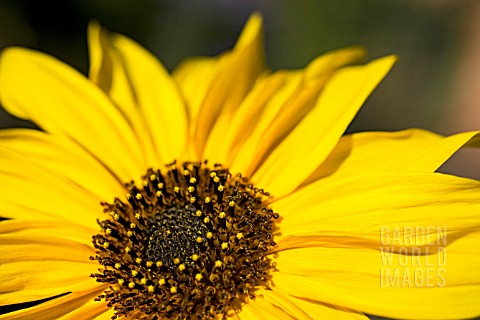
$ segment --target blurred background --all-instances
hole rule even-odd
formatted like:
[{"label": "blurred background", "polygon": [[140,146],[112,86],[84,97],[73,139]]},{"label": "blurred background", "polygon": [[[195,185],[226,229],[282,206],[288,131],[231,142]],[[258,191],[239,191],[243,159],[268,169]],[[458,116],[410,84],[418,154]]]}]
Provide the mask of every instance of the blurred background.
[{"label": "blurred background", "polygon": [[[96,19],[109,29],[132,37],[155,53],[171,71],[183,58],[194,55],[214,55],[232,47],[244,23],[252,11],[261,11],[265,17],[267,58],[271,69],[303,67],[319,54],[344,46],[362,44],[368,49],[372,58],[394,53],[400,57],[400,61],[369,99],[348,130],[352,132],[368,130],[398,130],[410,127],[420,127],[444,134],[450,134],[462,131],[480,129],[480,1],[474,0],[243,0],[105,0],[101,1],[87,0],[68,1],[2,0],[0,4],[0,49],[9,46],[18,45],[41,50],[57,57],[85,73],[88,67],[86,33],[87,24],[92,19]],[[443,167],[443,171],[465,176],[480,178],[479,150],[463,150]],[[15,119],[0,110],[0,128],[26,126],[31,124]]]},{"label": "blurred background", "polygon": [[[44,51],[65,61],[85,74],[88,67],[86,36],[87,23],[92,19],[96,19],[109,29],[132,37],[155,53],[171,71],[183,58],[194,55],[214,55],[232,47],[245,21],[252,11],[261,11],[265,17],[267,57],[271,69],[303,67],[316,56],[327,51],[348,45],[361,44],[368,49],[372,58],[394,53],[400,57],[398,64],[369,99],[349,128],[349,132],[369,130],[398,130],[410,127],[420,127],[444,134],[450,134],[462,131],[480,129],[480,0],[301,0],[156,0],[83,0],[69,1],[1,0],[0,5],[0,49],[12,45],[24,46]],[[480,152],[476,150],[463,150],[442,167],[442,171],[480,179]],[[28,125],[0,111],[0,127],[24,126]]]}]

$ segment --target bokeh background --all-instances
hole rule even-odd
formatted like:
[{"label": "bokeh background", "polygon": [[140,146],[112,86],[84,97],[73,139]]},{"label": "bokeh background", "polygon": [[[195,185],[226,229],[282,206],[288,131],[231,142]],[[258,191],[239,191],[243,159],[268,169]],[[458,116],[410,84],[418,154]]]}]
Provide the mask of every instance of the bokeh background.
[{"label": "bokeh background", "polygon": [[[214,55],[231,48],[249,14],[254,11],[261,11],[265,17],[267,57],[271,69],[303,67],[317,55],[337,48],[361,43],[369,50],[371,59],[393,53],[400,57],[399,62],[370,98],[349,128],[349,132],[369,130],[398,130],[410,127],[426,128],[442,134],[450,134],[462,131],[480,129],[480,1],[476,0],[236,0],[78,0],[74,1],[2,0],[0,4],[0,48],[16,45],[37,49],[51,54],[72,65],[86,75],[88,67],[86,29],[89,21],[95,19],[111,30],[125,34],[135,39],[155,53],[171,71],[183,58],[194,55]],[[442,167],[442,171],[480,179],[479,150],[463,150]],[[0,128],[26,126],[33,126],[0,111]]]}]

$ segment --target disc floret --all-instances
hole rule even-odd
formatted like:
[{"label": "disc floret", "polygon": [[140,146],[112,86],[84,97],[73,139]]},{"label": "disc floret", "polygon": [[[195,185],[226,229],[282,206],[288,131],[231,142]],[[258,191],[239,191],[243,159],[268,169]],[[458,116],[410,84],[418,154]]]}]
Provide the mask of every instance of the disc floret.
[{"label": "disc floret", "polygon": [[268,193],[253,186],[248,179],[239,174],[232,176],[228,170],[219,165],[209,168],[206,164],[194,163],[184,163],[180,166],[174,163],[160,170],[149,169],[143,180],[140,188],[132,181],[126,184],[127,193],[124,200],[116,198],[113,203],[102,203],[105,213],[109,214],[109,218],[98,222],[103,231],[92,238],[98,255],[90,258],[98,261],[102,266],[100,272],[92,275],[98,281],[110,285],[97,299],[106,300],[109,306],[115,309],[115,318],[125,315],[134,316],[140,319],[191,318],[196,319],[223,318],[255,297],[257,288],[269,286],[272,263],[266,254],[275,244],[272,237],[274,221],[279,216],[267,207]]}]

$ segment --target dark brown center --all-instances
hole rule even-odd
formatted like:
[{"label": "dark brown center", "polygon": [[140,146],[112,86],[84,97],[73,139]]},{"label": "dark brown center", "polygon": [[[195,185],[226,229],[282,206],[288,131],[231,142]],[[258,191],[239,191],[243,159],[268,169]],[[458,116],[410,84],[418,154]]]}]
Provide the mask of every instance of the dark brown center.
[{"label": "dark brown center", "polygon": [[96,300],[106,300],[109,306],[115,309],[115,317],[128,316],[140,319],[157,319],[172,318],[203,319],[224,318],[255,297],[256,288],[269,286],[272,263],[266,254],[275,243],[272,238],[274,220],[279,216],[266,206],[270,194],[253,186],[248,179],[239,174],[232,176],[228,170],[217,164],[212,169],[205,163],[184,163],[180,166],[174,163],[166,166],[164,170],[148,170],[141,187],[137,187],[133,181],[127,184],[126,202],[116,198],[112,204],[102,203],[105,212],[111,216],[106,220],[99,222],[103,232],[92,237],[98,255],[90,258],[98,261],[103,266],[99,273],[90,275],[98,281],[110,285]]}]

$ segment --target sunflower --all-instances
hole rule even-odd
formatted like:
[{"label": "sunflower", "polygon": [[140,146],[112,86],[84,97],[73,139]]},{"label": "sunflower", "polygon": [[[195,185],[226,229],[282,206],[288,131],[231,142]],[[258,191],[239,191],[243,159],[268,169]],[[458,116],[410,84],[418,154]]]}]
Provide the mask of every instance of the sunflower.
[{"label": "sunflower", "polygon": [[233,49],[215,58],[195,58],[182,62],[171,76],[153,56],[129,38],[108,32],[93,22],[89,27],[90,70],[88,78],[50,56],[26,49],[6,48],[0,61],[0,100],[8,113],[34,122],[43,130],[11,129],[0,131],[1,166],[0,229],[0,319],[215,319],[368,319],[367,314],[413,319],[459,319],[480,315],[479,182],[434,172],[461,146],[476,144],[476,132],[443,137],[417,128],[396,132],[367,132],[341,136],[363,102],[390,69],[396,57],[388,56],[362,65],[366,53],[355,46],[328,53],[312,61],[304,70],[269,71],[265,68],[261,17],[253,14]]}]

